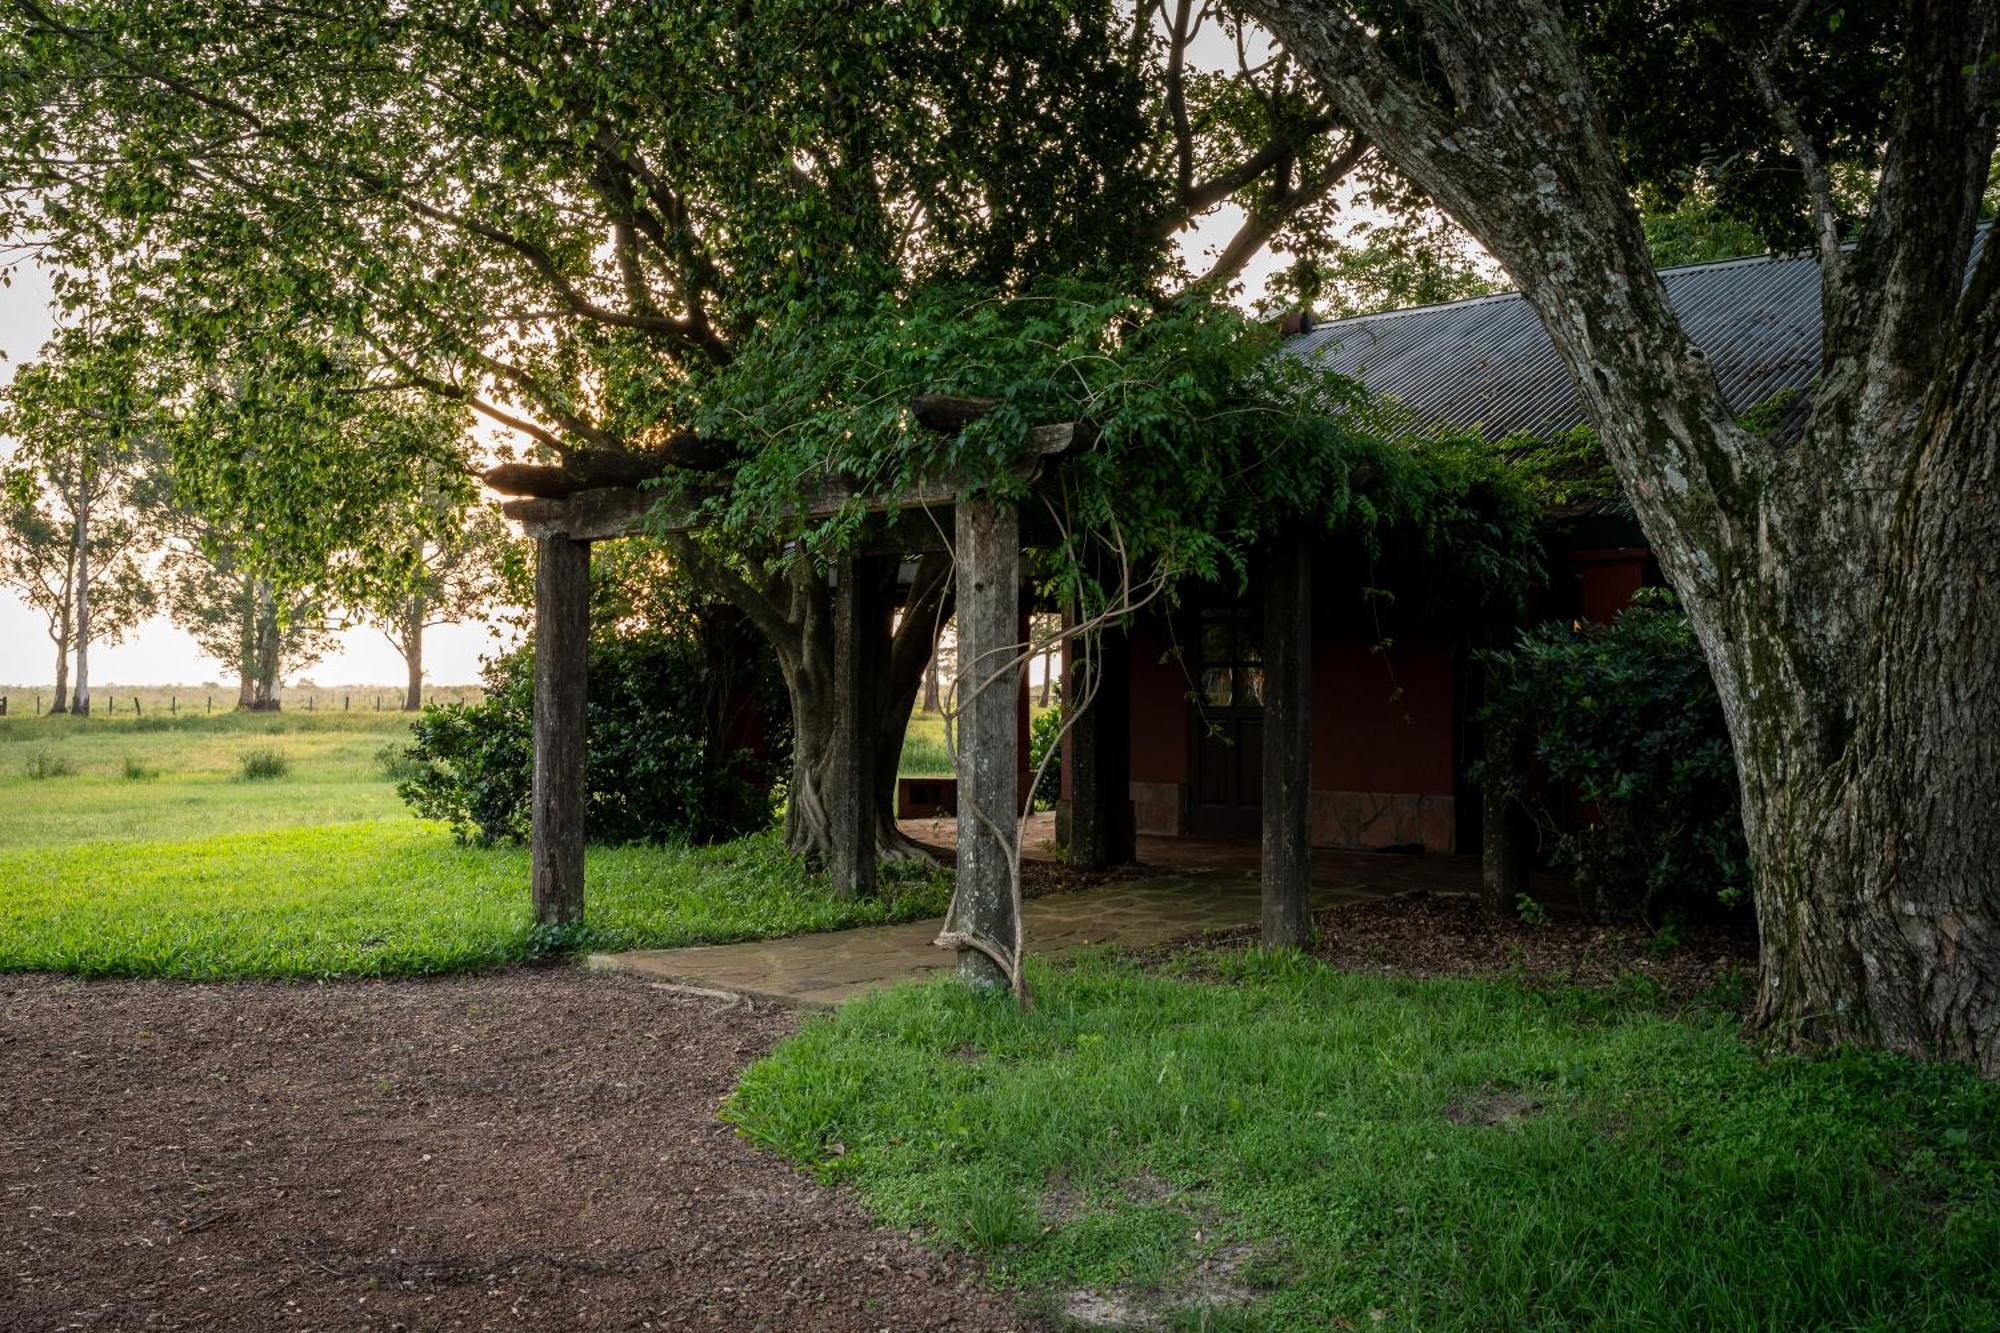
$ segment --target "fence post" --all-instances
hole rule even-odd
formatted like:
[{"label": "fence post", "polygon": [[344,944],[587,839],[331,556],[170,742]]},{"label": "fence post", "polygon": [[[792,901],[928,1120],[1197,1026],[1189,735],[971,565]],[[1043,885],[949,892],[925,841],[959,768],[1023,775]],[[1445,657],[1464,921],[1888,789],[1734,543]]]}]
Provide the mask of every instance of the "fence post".
[{"label": "fence post", "polygon": [[133,698],[135,716],[143,716],[143,711],[139,696],[135,695]]}]

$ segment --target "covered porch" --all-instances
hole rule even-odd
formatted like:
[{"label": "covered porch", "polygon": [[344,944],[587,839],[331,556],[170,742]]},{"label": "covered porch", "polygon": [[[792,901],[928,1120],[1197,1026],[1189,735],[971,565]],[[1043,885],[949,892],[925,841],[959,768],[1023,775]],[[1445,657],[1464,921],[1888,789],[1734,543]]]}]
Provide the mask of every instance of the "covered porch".
[{"label": "covered porch", "polygon": [[[1295,947],[1307,941],[1309,903],[1324,894],[1384,894],[1413,889],[1477,893],[1479,865],[1469,858],[1379,856],[1317,847],[1314,767],[1328,767],[1327,738],[1316,736],[1313,714],[1330,712],[1315,676],[1315,536],[1298,528],[1272,533],[1259,547],[1257,586],[1241,612],[1259,627],[1255,719],[1224,755],[1242,792],[1226,842],[1193,825],[1159,838],[1143,819],[1137,742],[1162,734],[1152,702],[1134,694],[1135,668],[1158,653],[1124,615],[1064,642],[1064,696],[1070,709],[1062,757],[1065,862],[1088,871],[1134,868],[1129,887],[1159,917],[1156,928],[1125,933],[1126,944],[1254,922],[1268,947]],[[879,843],[899,826],[874,822],[866,799],[878,725],[870,682],[882,671],[880,640],[894,610],[866,562],[907,561],[916,552],[948,552],[957,632],[955,819],[913,821],[903,834],[951,850],[959,871],[952,918],[924,938],[927,972],[943,962],[932,941],[956,943],[960,973],[982,985],[1006,980],[994,951],[1019,956],[1011,940],[1039,953],[1106,932],[1061,915],[1081,902],[1016,914],[1009,844],[1027,792],[1026,697],[1032,576],[1022,560],[1034,509],[1028,502],[967,493],[941,478],[887,500],[866,498],[834,479],[804,503],[813,516],[865,510],[884,520],[879,535],[834,562],[827,595],[835,686],[828,701],[843,767],[822,794],[830,825],[825,867],[840,892],[872,893]],[[537,543],[533,886],[538,918],[558,927],[581,919],[584,906],[582,784],[590,545],[636,532],[686,533],[693,519],[660,511],[653,492],[627,484],[516,499],[505,507]],[[1091,433],[1077,424],[1037,428],[1020,473],[1031,495],[1060,475],[1064,455]],[[944,431],[963,425],[964,412],[919,400],[917,419]],[[1054,828],[1044,817],[1021,834],[1024,857],[1045,856]]]}]

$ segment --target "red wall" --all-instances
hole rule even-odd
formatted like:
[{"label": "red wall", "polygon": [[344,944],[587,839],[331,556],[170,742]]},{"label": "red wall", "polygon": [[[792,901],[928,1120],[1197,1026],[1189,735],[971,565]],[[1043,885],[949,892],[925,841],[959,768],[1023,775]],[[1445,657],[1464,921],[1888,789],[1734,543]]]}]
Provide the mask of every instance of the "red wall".
[{"label": "red wall", "polygon": [[1184,663],[1172,651],[1176,645],[1166,626],[1156,619],[1146,619],[1134,627],[1131,644],[1131,779],[1135,782],[1185,782],[1188,763],[1189,681]]},{"label": "red wall", "polygon": [[[1423,644],[1397,645],[1386,656],[1369,651],[1375,637],[1338,624],[1314,634],[1314,789],[1448,795],[1452,793],[1452,670],[1449,650]],[[1182,661],[1169,655],[1174,643],[1165,626],[1153,620],[1135,628],[1132,646],[1132,781],[1182,783],[1189,777],[1189,683]]]},{"label": "red wall", "polygon": [[1337,630],[1315,635],[1314,650],[1312,789],[1450,796],[1453,792],[1452,675],[1451,654],[1445,649],[1424,645],[1395,645],[1387,655],[1373,653],[1359,636]]},{"label": "red wall", "polygon": [[1600,623],[1608,621],[1630,605],[1633,594],[1646,584],[1648,553],[1645,548],[1621,547],[1573,550],[1566,555],[1579,580],[1579,615],[1583,620]]}]

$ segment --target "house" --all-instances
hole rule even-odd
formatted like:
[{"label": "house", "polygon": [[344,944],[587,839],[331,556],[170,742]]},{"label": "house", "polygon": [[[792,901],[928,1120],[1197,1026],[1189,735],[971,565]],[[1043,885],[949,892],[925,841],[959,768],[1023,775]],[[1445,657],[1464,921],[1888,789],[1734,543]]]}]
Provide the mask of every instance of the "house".
[{"label": "house", "polygon": [[[1458,611],[1436,614],[1410,589],[1386,606],[1361,590],[1392,575],[1343,567],[1339,551],[1312,552],[1308,841],[1314,846],[1469,854],[1481,846],[1480,812],[1465,777],[1481,750],[1476,719],[1480,691],[1470,653],[1489,629]],[[1197,589],[1173,613],[1143,617],[1131,630],[1126,659],[1125,773],[1131,809],[1119,834],[1256,839],[1265,798],[1266,620],[1262,571],[1253,571],[1249,589]],[[1335,321],[1288,337],[1283,352],[1345,372],[1406,406],[1421,428],[1476,427],[1488,438],[1550,438],[1585,423],[1576,387],[1528,301],[1515,293]],[[1819,354],[1820,276],[1814,257],[1749,258],[1663,270],[1661,276],[1688,333],[1710,358],[1732,405],[1741,413],[1761,406],[1780,435],[1800,429]],[[1577,511],[1559,515],[1548,533],[1548,583],[1533,609],[1536,617],[1606,621],[1662,576],[1635,522],[1617,513]]]}]

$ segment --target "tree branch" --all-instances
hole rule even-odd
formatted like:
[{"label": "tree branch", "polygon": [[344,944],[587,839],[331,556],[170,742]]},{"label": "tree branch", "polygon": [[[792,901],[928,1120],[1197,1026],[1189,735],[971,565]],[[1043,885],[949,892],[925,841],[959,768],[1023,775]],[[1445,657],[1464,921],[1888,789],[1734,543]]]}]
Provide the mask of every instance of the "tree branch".
[{"label": "tree branch", "polygon": [[1783,95],[1776,82],[1774,66],[1785,45],[1789,42],[1812,0],[1797,0],[1784,23],[1771,42],[1760,51],[1737,51],[1738,58],[1744,63],[1752,81],[1799,162],[1807,190],[1824,283],[1829,291],[1839,281],[1844,261],[1838,215],[1824,162],[1792,102]]},{"label": "tree branch", "polygon": [[712,594],[723,598],[742,611],[770,641],[776,651],[798,657],[801,647],[801,629],[766,591],[758,589],[736,571],[702,551],[686,532],[665,533],[663,539],[689,577]]}]

